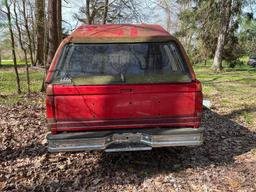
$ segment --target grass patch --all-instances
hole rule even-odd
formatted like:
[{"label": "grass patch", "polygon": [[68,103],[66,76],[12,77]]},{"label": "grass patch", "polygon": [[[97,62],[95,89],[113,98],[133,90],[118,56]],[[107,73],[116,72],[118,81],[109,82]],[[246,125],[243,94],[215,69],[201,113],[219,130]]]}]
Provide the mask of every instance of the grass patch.
[{"label": "grass patch", "polygon": [[[9,69],[1,68],[0,71],[0,96],[1,94],[0,101],[0,105],[1,103],[10,104],[14,104],[23,100],[22,96],[15,94],[17,93],[16,88],[16,77],[14,71]],[[39,92],[41,88],[44,76],[43,70],[40,71],[36,70],[30,70],[30,83],[31,92]],[[27,85],[26,74],[24,69],[20,69],[22,70],[19,70],[20,81],[22,94],[27,94]]]},{"label": "grass patch", "polygon": [[[14,73],[15,72],[10,71],[6,72],[2,71],[0,71],[0,93],[3,95],[8,95],[16,93],[16,77]],[[30,72],[31,86],[31,91],[33,92],[39,92],[42,84],[43,77],[43,73],[41,72],[32,72],[34,71]],[[20,73],[20,78],[21,88],[23,93],[27,93],[27,83],[25,71]]]},{"label": "grass patch", "polygon": [[222,99],[222,103],[225,104],[229,104],[231,102],[227,99]]},{"label": "grass patch", "polygon": [[243,116],[246,123],[248,124],[252,124],[253,122],[253,117],[251,113],[247,112],[243,112],[242,115]]},{"label": "grass patch", "polygon": [[[202,83],[204,98],[210,99],[213,104],[213,106],[218,113],[225,115],[241,109],[246,109],[256,105],[256,101],[255,97],[256,93],[256,69],[245,65],[240,68],[225,68],[222,72],[216,73],[212,71],[206,67],[194,67],[197,77]],[[256,132],[256,109],[252,109],[242,113],[238,113],[232,117],[235,120],[243,119],[245,123],[253,127]]]},{"label": "grass patch", "polygon": [[[13,60],[2,60],[1,63],[0,67],[1,65],[5,66],[3,65],[9,65],[13,66],[14,65]],[[18,65],[25,65],[25,61],[19,60],[17,62]]]}]

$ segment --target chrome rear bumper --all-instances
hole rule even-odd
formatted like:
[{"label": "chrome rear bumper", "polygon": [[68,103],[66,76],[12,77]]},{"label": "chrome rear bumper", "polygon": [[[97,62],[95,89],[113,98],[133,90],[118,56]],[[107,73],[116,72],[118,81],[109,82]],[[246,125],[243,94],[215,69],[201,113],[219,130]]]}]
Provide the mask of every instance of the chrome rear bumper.
[{"label": "chrome rear bumper", "polygon": [[202,144],[203,140],[203,128],[158,128],[152,129],[129,129],[121,130],[99,131],[95,131],[66,133],[56,134],[57,135],[49,134],[47,138],[49,144],[48,147],[49,152],[81,151],[98,150],[105,150],[106,152],[125,151],[129,151],[150,150],[154,147],[184,146],[189,146],[198,145]]}]

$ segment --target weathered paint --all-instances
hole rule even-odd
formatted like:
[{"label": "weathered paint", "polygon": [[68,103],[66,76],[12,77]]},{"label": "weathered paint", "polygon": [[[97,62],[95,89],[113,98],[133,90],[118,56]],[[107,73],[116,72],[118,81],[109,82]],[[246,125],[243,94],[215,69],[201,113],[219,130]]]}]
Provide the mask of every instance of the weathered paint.
[{"label": "weathered paint", "polygon": [[46,81],[49,83],[53,72],[57,63],[62,50],[65,45],[71,43],[125,43],[148,42],[164,42],[173,41],[177,43],[182,55],[188,66],[192,79],[192,80],[196,80],[194,71],[187,55],[183,47],[180,42],[176,38],[166,31],[159,25],[139,24],[122,24],[118,25],[114,24],[108,24],[106,25],[83,25],[79,27],[66,38],[62,42],[57,50],[47,74]]},{"label": "weathered paint", "polygon": [[50,125],[54,134],[62,131],[76,131],[87,130],[108,129],[158,127],[193,127],[198,128],[200,125],[202,110],[202,95],[200,82],[196,80],[194,72],[186,54],[182,46],[177,39],[172,36],[158,25],[143,25],[89,25],[80,27],[64,40],[58,49],[52,63],[47,76],[46,82],[50,83],[50,80],[63,48],[68,43],[121,43],[174,41],[178,44],[184,58],[189,68],[192,79],[192,83],[164,83],[160,84],[130,85],[112,85],[82,86],[56,85],[48,86],[47,107],[47,116],[51,121]]},{"label": "weathered paint", "polygon": [[106,25],[86,25],[78,27],[70,36],[71,37],[70,42],[77,43],[113,43],[136,42],[155,42],[166,41],[176,39],[172,36],[159,25],[139,24],[141,25],[131,24],[119,24],[121,25],[113,24],[108,24]]}]

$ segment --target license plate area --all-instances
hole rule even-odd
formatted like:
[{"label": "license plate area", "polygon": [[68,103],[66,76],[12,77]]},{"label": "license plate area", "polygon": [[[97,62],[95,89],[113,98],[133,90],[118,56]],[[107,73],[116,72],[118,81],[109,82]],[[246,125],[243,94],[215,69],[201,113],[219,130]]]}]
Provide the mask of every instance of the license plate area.
[{"label": "license plate area", "polygon": [[112,137],[112,142],[118,143],[131,142],[137,142],[141,141],[142,137],[142,134],[140,133],[123,133],[121,134],[114,134]]},{"label": "license plate area", "polygon": [[147,150],[151,150],[152,148],[152,147],[142,142],[143,138],[144,137],[142,133],[123,133],[121,134],[114,134],[111,139],[109,139],[110,144],[108,146],[105,150],[106,152],[110,152],[127,151],[134,151]]}]

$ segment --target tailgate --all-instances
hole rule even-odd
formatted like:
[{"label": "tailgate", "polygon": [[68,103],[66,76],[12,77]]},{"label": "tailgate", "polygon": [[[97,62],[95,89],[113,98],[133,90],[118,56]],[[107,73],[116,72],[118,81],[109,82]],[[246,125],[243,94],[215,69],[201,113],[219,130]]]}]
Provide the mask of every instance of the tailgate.
[{"label": "tailgate", "polygon": [[197,108],[196,104],[200,98],[197,97],[201,95],[201,90],[198,90],[197,82],[191,83],[163,84],[141,85],[117,85],[95,86],[76,86],[54,85],[53,89],[54,95],[54,112],[58,131],[76,131],[102,129],[127,128],[161,127],[199,127],[200,114]]}]

